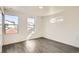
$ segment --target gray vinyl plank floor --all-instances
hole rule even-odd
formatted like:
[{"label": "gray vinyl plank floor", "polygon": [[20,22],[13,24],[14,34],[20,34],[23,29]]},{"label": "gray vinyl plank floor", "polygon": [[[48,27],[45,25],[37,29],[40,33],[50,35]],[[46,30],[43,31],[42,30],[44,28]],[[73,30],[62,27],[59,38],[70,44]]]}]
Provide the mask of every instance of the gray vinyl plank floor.
[{"label": "gray vinyl plank floor", "polygon": [[79,48],[74,47],[64,44],[51,40],[43,38],[37,38],[39,39],[28,40],[26,41],[13,44],[3,46],[2,48],[2,52],[5,53],[78,53],[79,52]]}]

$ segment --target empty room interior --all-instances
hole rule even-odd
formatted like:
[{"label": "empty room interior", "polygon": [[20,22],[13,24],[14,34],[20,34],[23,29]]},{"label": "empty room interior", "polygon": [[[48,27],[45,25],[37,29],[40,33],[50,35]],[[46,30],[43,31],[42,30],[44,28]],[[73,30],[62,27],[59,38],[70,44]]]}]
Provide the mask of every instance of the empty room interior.
[{"label": "empty room interior", "polygon": [[3,53],[79,53],[79,7],[77,6],[0,6],[0,52]]}]

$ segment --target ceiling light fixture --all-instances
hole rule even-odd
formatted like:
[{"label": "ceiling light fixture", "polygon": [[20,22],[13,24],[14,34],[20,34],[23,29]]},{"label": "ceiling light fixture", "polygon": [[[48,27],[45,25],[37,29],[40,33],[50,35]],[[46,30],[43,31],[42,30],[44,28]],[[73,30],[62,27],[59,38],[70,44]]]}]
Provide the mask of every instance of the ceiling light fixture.
[{"label": "ceiling light fixture", "polygon": [[37,8],[42,9],[45,7],[41,6]]}]

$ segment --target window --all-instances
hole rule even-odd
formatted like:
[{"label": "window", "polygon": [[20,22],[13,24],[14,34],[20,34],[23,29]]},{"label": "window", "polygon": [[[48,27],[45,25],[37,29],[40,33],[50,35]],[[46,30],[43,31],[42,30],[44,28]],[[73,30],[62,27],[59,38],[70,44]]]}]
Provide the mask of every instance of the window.
[{"label": "window", "polygon": [[27,30],[35,30],[35,18],[33,17],[28,17],[27,20]]},{"label": "window", "polygon": [[17,16],[5,15],[5,33],[8,34],[13,34],[17,33],[18,21],[18,17]]}]

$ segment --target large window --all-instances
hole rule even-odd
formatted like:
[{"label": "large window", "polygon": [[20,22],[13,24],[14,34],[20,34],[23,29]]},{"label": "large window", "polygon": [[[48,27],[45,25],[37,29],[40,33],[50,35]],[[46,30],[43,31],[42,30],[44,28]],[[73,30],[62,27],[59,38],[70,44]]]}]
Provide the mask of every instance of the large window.
[{"label": "large window", "polygon": [[17,16],[5,15],[5,33],[8,34],[13,34],[17,33],[18,21],[18,17]]},{"label": "large window", "polygon": [[35,17],[28,17],[27,20],[27,30],[35,30]]}]

